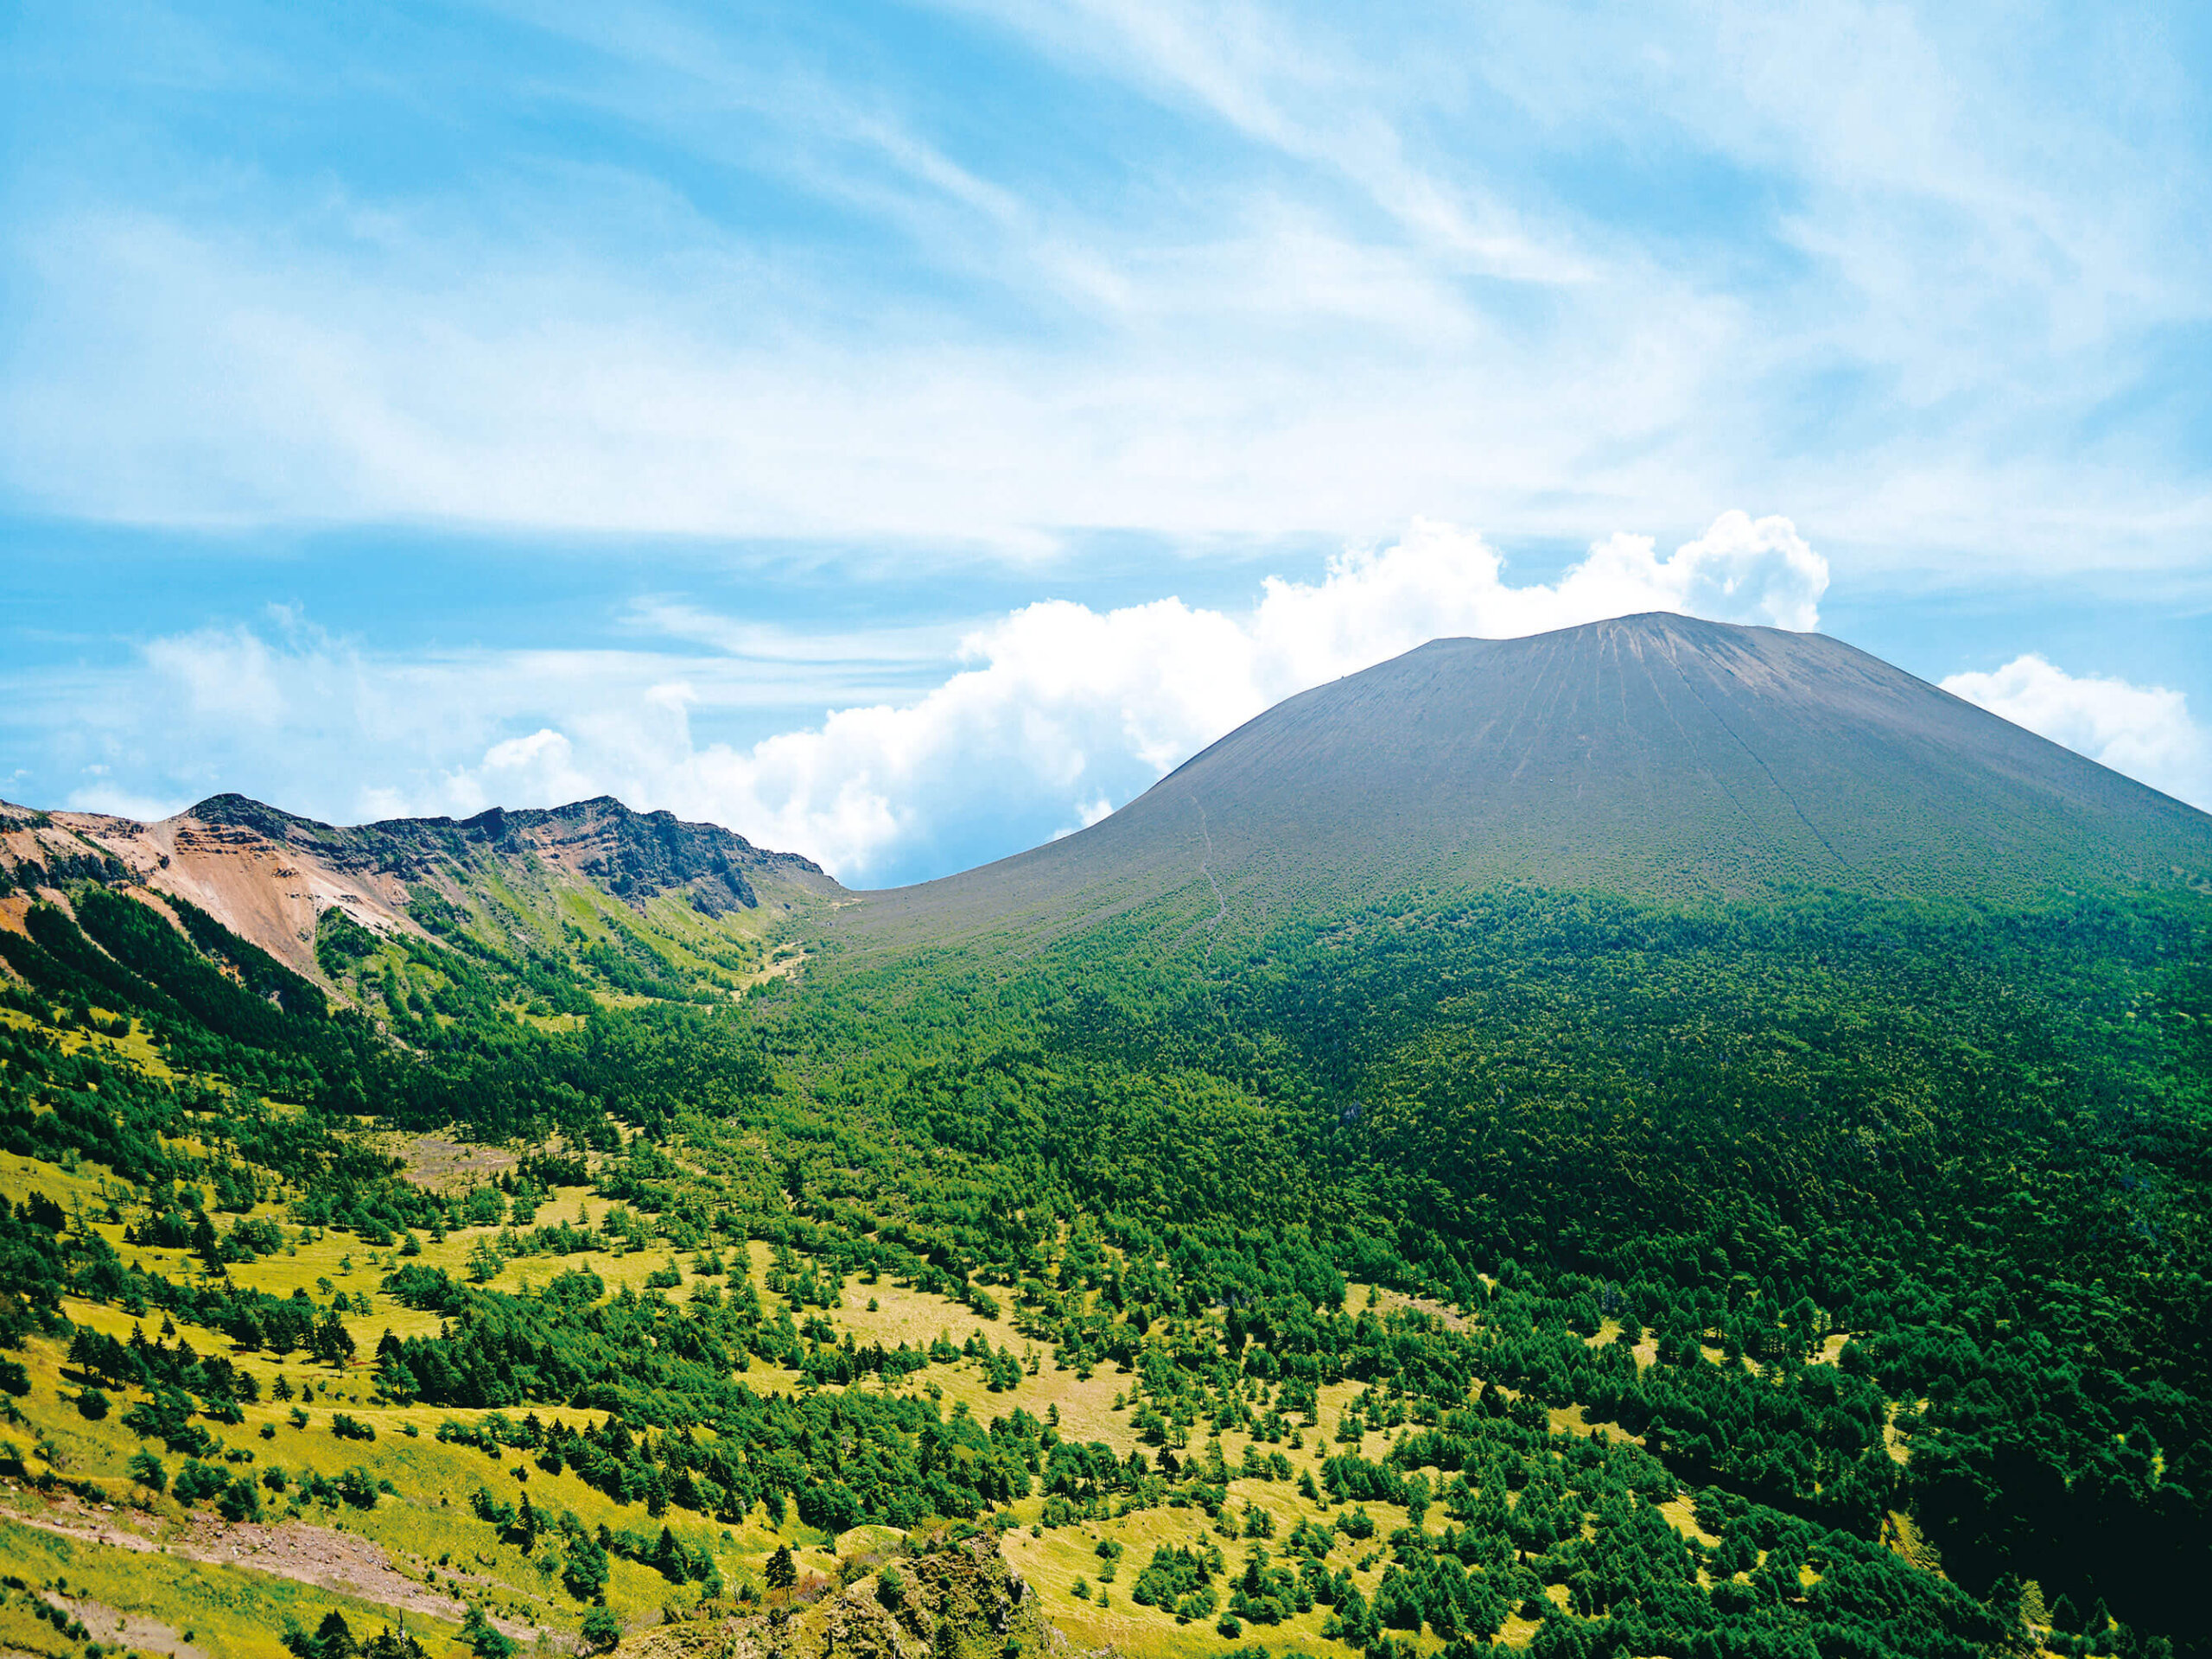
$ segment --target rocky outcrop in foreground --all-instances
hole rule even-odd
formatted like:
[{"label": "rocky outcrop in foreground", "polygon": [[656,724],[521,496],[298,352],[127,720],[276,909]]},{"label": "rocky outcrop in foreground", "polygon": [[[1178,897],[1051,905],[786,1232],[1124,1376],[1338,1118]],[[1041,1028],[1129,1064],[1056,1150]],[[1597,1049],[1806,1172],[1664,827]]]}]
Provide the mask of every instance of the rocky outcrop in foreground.
[{"label": "rocky outcrop in foreground", "polygon": [[702,1603],[690,1617],[641,1630],[622,1642],[616,1659],[1032,1659],[1068,1655],[1066,1640],[1046,1621],[1039,1596],[1011,1569],[994,1542],[981,1537],[953,1541],[940,1536],[922,1541],[918,1554],[848,1560],[839,1576],[850,1578],[841,1590],[816,1580],[820,1599],[807,1602],[804,1591],[783,1605],[748,1605],[727,1601]]}]

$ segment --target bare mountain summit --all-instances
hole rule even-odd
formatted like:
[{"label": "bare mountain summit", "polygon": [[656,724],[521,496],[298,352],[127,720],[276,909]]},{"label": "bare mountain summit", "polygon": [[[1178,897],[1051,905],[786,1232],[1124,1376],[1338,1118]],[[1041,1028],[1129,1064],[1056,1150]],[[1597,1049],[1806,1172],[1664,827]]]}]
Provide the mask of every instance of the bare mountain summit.
[{"label": "bare mountain summit", "polygon": [[857,938],[962,933],[1002,925],[1052,931],[1173,893],[1227,907],[1331,903],[1413,885],[1465,890],[1510,882],[1613,890],[1665,899],[1726,899],[1806,888],[2012,900],[2053,892],[2212,880],[2212,819],[1834,639],[1653,613],[1525,638],[1439,639],[1369,670],[1287,699],[1222,739],[1096,827],[1013,858],[929,884],[878,893],[835,919]]}]

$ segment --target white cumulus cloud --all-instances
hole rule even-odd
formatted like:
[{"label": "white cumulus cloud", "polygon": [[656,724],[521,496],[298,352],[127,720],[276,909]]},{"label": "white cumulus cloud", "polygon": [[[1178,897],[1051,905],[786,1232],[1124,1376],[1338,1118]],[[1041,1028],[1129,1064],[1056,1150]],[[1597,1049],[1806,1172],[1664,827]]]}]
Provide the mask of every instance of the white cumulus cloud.
[{"label": "white cumulus cloud", "polygon": [[2190,715],[2183,694],[2158,686],[2139,686],[2116,677],[2070,675],[2040,656],[2028,653],[1990,672],[1962,672],[1944,678],[1942,688],[2014,722],[2177,798],[2212,810],[2212,741]]},{"label": "white cumulus cloud", "polygon": [[[1479,533],[1418,519],[1392,544],[1344,552],[1311,579],[1267,578],[1244,608],[1196,606],[1174,596],[1108,610],[1056,599],[1012,610],[948,645],[910,627],[804,639],[670,601],[634,609],[625,649],[378,653],[286,609],[150,642],[132,669],[108,678],[24,688],[85,762],[68,804],[148,814],[147,804],[240,789],[296,810],[341,821],[556,804],[602,793],[730,826],[762,845],[807,853],[855,885],[881,885],[948,873],[1094,823],[1204,747],[1284,697],[1446,635],[1511,637],[1650,609],[1802,629],[1815,626],[1827,567],[1787,519],[1730,512],[1663,557],[1649,537],[1611,535],[1549,582],[1511,583],[1501,555]],[[906,677],[890,693],[879,666]],[[791,709],[824,709],[810,723]]]},{"label": "white cumulus cloud", "polygon": [[[972,634],[959,647],[963,669],[914,701],[839,709],[812,728],[778,734],[748,747],[694,744],[675,728],[657,753],[626,756],[626,772],[643,766],[653,802],[732,824],[764,843],[804,850],[849,880],[945,869],[1096,820],[1211,741],[1283,697],[1446,635],[1517,636],[1638,611],[1662,610],[1801,629],[1815,626],[1827,569],[1786,518],[1730,512],[1664,559],[1649,537],[1614,535],[1550,584],[1509,585],[1501,556],[1478,533],[1420,520],[1394,546],[1340,555],[1313,583],[1268,578],[1256,605],[1240,615],[1167,599],[1103,612],[1066,601],[1033,603]],[[489,802],[520,774],[510,740],[449,779],[456,796]],[[563,741],[557,766],[579,780],[594,769],[589,750]],[[562,734],[548,729],[526,741],[532,766]]]}]

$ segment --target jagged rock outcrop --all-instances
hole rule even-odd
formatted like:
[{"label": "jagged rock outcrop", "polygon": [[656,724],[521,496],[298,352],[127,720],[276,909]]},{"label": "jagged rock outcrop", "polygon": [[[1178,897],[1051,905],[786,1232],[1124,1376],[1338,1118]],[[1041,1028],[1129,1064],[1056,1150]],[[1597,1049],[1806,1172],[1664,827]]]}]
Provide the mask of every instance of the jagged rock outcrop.
[{"label": "jagged rock outcrop", "polygon": [[1067,1641],[1046,1622],[1039,1598],[1011,1568],[993,1542],[982,1537],[958,1541],[929,1541],[919,1554],[888,1560],[812,1604],[761,1609],[727,1602],[702,1604],[694,1616],[636,1632],[620,1644],[618,1659],[1003,1659],[1009,1654],[1033,1656],[1068,1655]]}]

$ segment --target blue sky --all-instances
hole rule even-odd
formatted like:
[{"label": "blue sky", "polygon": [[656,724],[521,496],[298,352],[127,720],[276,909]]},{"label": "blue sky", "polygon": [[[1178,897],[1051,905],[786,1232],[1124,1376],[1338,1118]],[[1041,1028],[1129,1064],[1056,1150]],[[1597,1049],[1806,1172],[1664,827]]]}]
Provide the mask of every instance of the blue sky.
[{"label": "blue sky", "polygon": [[153,815],[230,787],[337,820],[613,791],[815,855],[865,886],[938,874],[1090,821],[1265,702],[1447,630],[1507,632],[1656,604],[1834,632],[2199,804],[2212,804],[2212,20],[2202,7],[1333,6],[1004,3],[903,6],[17,6],[0,26],[0,797]]}]

